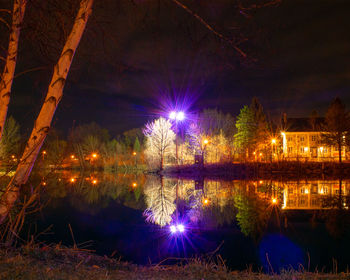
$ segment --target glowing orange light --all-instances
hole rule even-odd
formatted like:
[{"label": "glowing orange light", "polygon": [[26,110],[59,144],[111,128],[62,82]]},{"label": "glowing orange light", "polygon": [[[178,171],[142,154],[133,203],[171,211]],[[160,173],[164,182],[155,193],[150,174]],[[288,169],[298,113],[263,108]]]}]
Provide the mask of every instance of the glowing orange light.
[{"label": "glowing orange light", "polygon": [[138,154],[135,152],[133,152],[133,156],[136,156]]},{"label": "glowing orange light", "polygon": [[97,158],[97,154],[95,153],[93,153],[92,156],[93,158]]},{"label": "glowing orange light", "polygon": [[92,179],[92,184],[97,184],[97,180],[95,178],[93,181]]},{"label": "glowing orange light", "polygon": [[262,153],[260,153],[259,156],[262,156]]},{"label": "glowing orange light", "polygon": [[259,184],[262,184],[264,182],[261,180],[260,179]]},{"label": "glowing orange light", "polygon": [[257,152],[253,152],[253,155],[257,154],[255,153]]},{"label": "glowing orange light", "polygon": [[275,204],[277,203],[277,199],[276,198],[272,198],[272,203]]},{"label": "glowing orange light", "polygon": [[73,159],[76,157],[73,155],[70,156],[72,160]]},{"label": "glowing orange light", "polygon": [[14,159],[16,157],[13,155],[10,157]]},{"label": "glowing orange light", "polygon": [[44,155],[48,154],[47,153],[45,150],[41,153]]},{"label": "glowing orange light", "polygon": [[203,142],[206,146],[209,142],[209,140],[208,139],[204,139]]},{"label": "glowing orange light", "polygon": [[132,187],[137,187],[137,183],[135,182],[133,182],[132,185]]},{"label": "glowing orange light", "polygon": [[206,197],[203,201],[204,206],[205,205],[208,205],[209,203],[209,201]]},{"label": "glowing orange light", "polygon": [[45,186],[46,186],[46,182],[42,182],[42,185]]},{"label": "glowing orange light", "polygon": [[73,183],[77,180],[75,178],[71,178],[70,181],[72,183]]},{"label": "glowing orange light", "polygon": [[271,141],[272,144],[276,144],[276,139],[274,137]]}]

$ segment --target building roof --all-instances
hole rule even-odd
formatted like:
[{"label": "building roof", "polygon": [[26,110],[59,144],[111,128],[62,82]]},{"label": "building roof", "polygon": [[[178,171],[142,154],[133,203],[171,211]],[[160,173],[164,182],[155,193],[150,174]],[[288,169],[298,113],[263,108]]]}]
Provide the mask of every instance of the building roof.
[{"label": "building roof", "polygon": [[318,118],[287,118],[286,123],[284,120],[283,125],[286,132],[307,132],[318,131],[322,131],[322,127],[324,126],[325,119],[320,117],[316,117]]}]

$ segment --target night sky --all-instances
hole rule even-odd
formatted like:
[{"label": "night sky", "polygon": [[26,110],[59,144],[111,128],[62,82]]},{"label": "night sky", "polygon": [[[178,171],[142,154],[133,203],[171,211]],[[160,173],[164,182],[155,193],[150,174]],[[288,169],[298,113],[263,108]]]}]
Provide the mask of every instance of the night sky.
[{"label": "night sky", "polygon": [[[110,130],[113,136],[126,130],[141,126],[148,120],[170,108],[175,101],[191,112],[197,112],[205,108],[217,108],[236,116],[243,105],[249,104],[252,97],[257,96],[271,118],[277,118],[283,112],[292,117],[307,116],[315,109],[322,115],[333,98],[339,96],[350,110],[350,1],[282,1],[279,5],[245,12],[237,8],[236,1],[181,0],[227,37],[244,41],[239,45],[247,54],[247,58],[243,58],[228,44],[221,41],[190,15],[169,0],[119,0],[96,0],[95,8],[73,62],[61,102],[54,118],[54,126],[66,132],[72,127],[74,119],[76,125],[95,121]],[[63,5],[53,14],[63,15],[62,32],[52,32],[54,17],[39,20],[40,0],[29,3],[25,19],[26,23],[21,34],[20,51],[17,67],[17,73],[36,67],[44,68],[20,76],[14,81],[9,113],[19,120],[23,134],[29,132],[39,111],[49,83],[53,66],[63,45],[65,36],[70,30],[75,10],[65,11],[71,4]],[[6,28],[1,26],[1,47],[7,48]],[[1,0],[1,6],[11,7],[12,1]],[[39,35],[40,27],[45,36]],[[73,3],[67,0],[62,2]]]}]

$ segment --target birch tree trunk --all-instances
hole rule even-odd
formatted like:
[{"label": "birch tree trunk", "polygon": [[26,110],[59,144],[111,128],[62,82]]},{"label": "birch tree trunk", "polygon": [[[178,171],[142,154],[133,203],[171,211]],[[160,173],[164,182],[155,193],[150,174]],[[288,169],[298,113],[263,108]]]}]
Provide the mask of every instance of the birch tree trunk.
[{"label": "birch tree trunk", "polygon": [[58,104],[62,98],[63,90],[73,57],[84,31],[90,14],[91,15],[93,0],[81,0],[79,10],[77,15],[71,32],[68,37],[58,61],[54,68],[52,79],[49,85],[47,95],[38,117],[35,122],[31,135],[27,143],[23,154],[18,166],[15,174],[3,195],[0,199],[0,223],[4,221],[19,195],[21,186],[26,183],[30,174],[41,147],[45,139],[50,128],[51,122]]},{"label": "birch tree trunk", "polygon": [[7,55],[6,61],[3,72],[1,77],[0,88],[0,139],[1,139],[4,127],[10,99],[10,95],[14,76],[17,58],[18,50],[18,45],[21,27],[25,11],[27,0],[14,0],[14,3],[12,15],[12,23],[10,33]]}]

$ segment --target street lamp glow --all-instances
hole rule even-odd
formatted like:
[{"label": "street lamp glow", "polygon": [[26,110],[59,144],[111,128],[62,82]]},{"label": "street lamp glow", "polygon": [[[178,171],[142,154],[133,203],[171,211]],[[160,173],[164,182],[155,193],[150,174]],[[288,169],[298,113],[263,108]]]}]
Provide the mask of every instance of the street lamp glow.
[{"label": "street lamp glow", "polygon": [[173,120],[175,120],[177,115],[178,114],[174,111],[173,111],[169,114],[169,118]]},{"label": "street lamp glow", "polygon": [[178,112],[174,111],[171,111],[169,115],[169,118],[173,120],[179,121],[183,121],[185,118],[185,113],[182,111]]},{"label": "street lamp glow", "polygon": [[209,140],[208,139],[204,139],[203,142],[206,146],[209,142]]},{"label": "street lamp glow", "polygon": [[277,203],[277,199],[276,198],[272,198],[272,203],[275,204]]},{"label": "street lamp glow", "polygon": [[184,112],[181,111],[177,113],[176,119],[180,121],[184,120],[185,116]]},{"label": "street lamp glow", "polygon": [[176,233],[177,229],[174,225],[171,225],[170,228],[171,233]]},{"label": "street lamp glow", "polygon": [[276,144],[276,139],[274,137],[271,141],[272,144]]},{"label": "street lamp glow", "polygon": [[92,156],[93,158],[97,158],[97,154],[95,153],[93,153]]},{"label": "street lamp glow", "polygon": [[185,228],[184,229],[184,225],[180,224],[176,226],[178,227],[177,228],[180,233],[184,232]]}]

